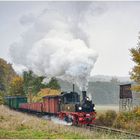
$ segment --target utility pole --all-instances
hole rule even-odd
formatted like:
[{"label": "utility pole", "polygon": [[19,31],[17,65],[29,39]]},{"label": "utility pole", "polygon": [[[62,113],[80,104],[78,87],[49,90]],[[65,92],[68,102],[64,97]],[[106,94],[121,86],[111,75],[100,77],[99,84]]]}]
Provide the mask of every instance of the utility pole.
[{"label": "utility pole", "polygon": [[32,87],[29,87],[28,91],[29,103],[32,103]]}]

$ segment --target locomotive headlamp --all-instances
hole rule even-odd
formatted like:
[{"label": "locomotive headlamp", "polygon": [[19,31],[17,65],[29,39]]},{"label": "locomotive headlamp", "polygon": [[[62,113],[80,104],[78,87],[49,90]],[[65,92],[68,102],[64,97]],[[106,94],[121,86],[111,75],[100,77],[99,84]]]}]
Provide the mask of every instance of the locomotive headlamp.
[{"label": "locomotive headlamp", "polygon": [[96,109],[94,105],[93,110],[95,110]]},{"label": "locomotive headlamp", "polygon": [[78,107],[79,110],[82,110],[82,107]]},{"label": "locomotive headlamp", "polygon": [[85,98],[88,100],[86,101],[89,101],[89,97]]}]

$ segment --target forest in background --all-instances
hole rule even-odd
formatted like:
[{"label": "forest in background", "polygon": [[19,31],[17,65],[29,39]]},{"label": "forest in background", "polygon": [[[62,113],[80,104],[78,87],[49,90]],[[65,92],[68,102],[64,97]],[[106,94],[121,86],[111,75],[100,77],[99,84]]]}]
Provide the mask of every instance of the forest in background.
[{"label": "forest in background", "polygon": [[46,88],[56,89],[60,89],[60,85],[58,83],[56,78],[54,77],[53,76],[49,82],[50,83],[45,83],[42,81],[46,78],[42,76],[38,76],[36,75],[31,71],[24,71],[22,75],[18,75],[14,70],[11,64],[6,62],[4,59],[0,58],[0,104],[3,104],[4,102],[4,96],[26,96],[28,97],[29,92],[31,92],[33,96],[37,95],[37,94],[41,89]]}]

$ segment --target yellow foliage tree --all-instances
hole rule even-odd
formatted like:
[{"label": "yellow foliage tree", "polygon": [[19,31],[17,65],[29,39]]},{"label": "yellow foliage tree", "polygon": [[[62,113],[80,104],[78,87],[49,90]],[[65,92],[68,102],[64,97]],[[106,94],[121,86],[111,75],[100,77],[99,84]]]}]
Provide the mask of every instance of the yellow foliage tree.
[{"label": "yellow foliage tree", "polygon": [[43,101],[43,97],[46,96],[56,95],[60,95],[61,93],[61,91],[59,90],[48,88],[43,88],[45,89],[41,89],[37,94],[37,95],[34,96],[32,100],[34,102],[42,102]]},{"label": "yellow foliage tree", "polygon": [[6,62],[4,59],[0,58],[0,90],[5,91],[5,93],[8,89],[10,81],[11,83],[12,78],[16,76],[16,74],[13,68],[12,69],[12,65]]},{"label": "yellow foliage tree", "polygon": [[19,76],[17,76],[13,78],[10,84],[10,90],[9,91],[10,95],[14,96],[15,95],[24,95],[23,86],[23,78]]},{"label": "yellow foliage tree", "polygon": [[130,49],[130,54],[131,52],[132,59],[135,63],[135,64],[131,72],[130,71],[131,77],[131,79],[135,81],[137,84],[137,85],[132,87],[132,90],[139,91],[140,91],[140,34],[138,38],[138,43],[136,47],[137,48],[134,48]]}]

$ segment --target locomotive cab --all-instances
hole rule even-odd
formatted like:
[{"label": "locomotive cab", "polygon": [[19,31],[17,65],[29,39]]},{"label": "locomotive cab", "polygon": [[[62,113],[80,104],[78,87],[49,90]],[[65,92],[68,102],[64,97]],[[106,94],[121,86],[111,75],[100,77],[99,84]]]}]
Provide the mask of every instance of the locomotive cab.
[{"label": "locomotive cab", "polygon": [[75,103],[79,103],[80,101],[80,97],[77,92],[72,92],[68,93],[66,92],[62,92],[61,95],[61,102],[65,104]]},{"label": "locomotive cab", "polygon": [[80,103],[80,97],[77,92],[72,92],[68,93],[66,92],[62,92],[62,94],[60,96],[60,106],[61,110],[65,111],[74,112],[76,111],[76,109],[75,105]]},{"label": "locomotive cab", "polygon": [[90,98],[86,96],[86,91],[81,92],[83,93],[83,98],[81,102],[80,99],[80,95],[76,92],[72,92],[68,93],[66,92],[62,92],[60,96],[60,106],[61,110],[65,111],[76,112],[94,112],[95,110],[94,104],[93,104],[91,99],[90,101]]}]

